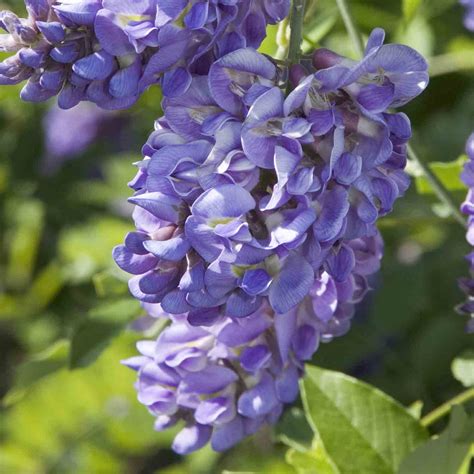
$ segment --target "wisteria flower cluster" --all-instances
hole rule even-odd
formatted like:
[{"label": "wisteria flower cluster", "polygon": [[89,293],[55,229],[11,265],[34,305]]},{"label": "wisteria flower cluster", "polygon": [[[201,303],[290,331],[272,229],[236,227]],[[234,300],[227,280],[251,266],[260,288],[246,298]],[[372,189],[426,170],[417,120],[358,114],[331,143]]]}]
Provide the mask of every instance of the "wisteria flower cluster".
[{"label": "wisteria flower cluster", "polygon": [[[469,244],[474,248],[474,132],[469,138],[466,145],[466,153],[468,158],[461,176],[462,180],[469,189],[466,199],[461,207],[461,211],[468,216],[468,229],[466,237]],[[470,263],[470,277],[463,278],[459,279],[459,283],[460,287],[467,296],[466,302],[458,306],[458,311],[462,314],[467,314],[470,318],[467,324],[467,331],[474,334],[474,251],[466,256],[466,260]]]},{"label": "wisteria flower cluster", "polygon": [[160,83],[163,93],[163,113],[143,149],[136,176],[132,181],[135,228],[113,252],[117,265],[130,274],[129,289],[151,316],[167,319],[168,324],[156,341],[142,341],[137,345],[141,355],[123,362],[138,372],[137,397],[156,418],[155,427],[159,431],[183,422],[172,448],[185,455],[209,443],[217,451],[225,450],[279,418],[285,404],[295,401],[305,362],[311,359],[320,344],[347,333],[356,306],[369,290],[369,277],[379,270],[384,245],[375,225],[380,217],[387,215],[410,184],[405,171],[411,126],[407,115],[394,111],[419,95],[428,85],[427,61],[413,49],[403,45],[384,44],[385,32],[377,28],[370,34],[363,58],[356,62],[327,49],[318,49],[306,60],[289,68],[256,51],[265,38],[267,26],[283,20],[289,14],[290,0],[25,0],[29,18],[23,19],[8,11],[0,13],[0,50],[15,53],[0,64],[0,84],[11,85],[26,81],[20,96],[27,101],[43,101],[57,95],[60,108],[71,108],[85,99],[107,110],[130,107],[150,85]]},{"label": "wisteria flower cluster", "polygon": [[60,108],[71,108],[84,99],[107,109],[120,109],[130,107],[148,86],[159,82],[166,96],[179,96],[189,87],[193,74],[207,74],[212,63],[224,54],[243,47],[258,48],[265,37],[267,24],[279,22],[288,14],[290,0],[179,0],[173,1],[161,0],[25,0],[29,16],[25,20],[9,11],[0,12],[0,27],[8,34],[0,36],[0,51],[16,53],[0,63],[0,85],[12,85],[27,81],[21,92],[21,98],[26,101],[41,102],[57,95]]},{"label": "wisteria flower cluster", "polygon": [[310,360],[320,343],[346,331],[356,303],[362,300],[368,288],[366,278],[379,269],[383,245],[378,232],[372,237],[354,239],[347,244],[355,256],[355,266],[346,280],[339,283],[324,270],[314,281],[310,292],[300,304],[285,314],[276,314],[266,302],[254,313],[243,319],[224,318],[210,327],[198,327],[190,325],[186,315],[166,315],[159,305],[145,305],[154,317],[168,317],[171,323],[160,335],[156,341],[142,341],[137,344],[141,355],[122,362],[138,372],[137,390],[139,399],[156,418],[155,429],[159,431],[173,426],[181,420],[185,423],[175,438],[172,449],[181,454],[186,454],[201,448],[209,442],[215,451],[224,451],[258,430],[264,425],[276,422],[282,413],[283,405],[295,401],[299,390],[298,381],[303,372],[304,362]]},{"label": "wisteria flower cluster", "polygon": [[143,150],[144,159],[137,164],[138,172],[131,184],[136,228],[114,252],[116,263],[131,275],[129,291],[153,313],[170,315],[170,326],[157,341],[139,344],[143,357],[126,363],[138,370],[138,397],[157,418],[157,430],[184,420],[187,427],[176,437],[174,449],[186,454],[210,441],[215,450],[226,449],[264,423],[276,421],[284,403],[290,403],[298,394],[297,381],[302,373],[302,364],[314,354],[320,340],[329,340],[348,331],[354,306],[368,290],[367,277],[378,269],[382,244],[374,224],[392,210],[395,200],[405,192],[410,182],[405,172],[407,142],[412,134],[408,116],[391,110],[407,103],[423,91],[428,82],[427,63],[413,48],[384,43],[384,31],[376,28],[370,36],[363,60],[352,61],[324,48],[314,52],[311,67],[295,66],[289,73],[295,89],[286,96],[282,90],[282,71],[269,59],[250,47],[232,51],[213,63],[207,75],[194,75],[187,91],[178,97],[164,98],[163,113]]},{"label": "wisteria flower cluster", "polygon": [[474,1],[472,0],[460,0],[460,4],[464,6],[466,8],[466,12],[464,18],[464,24],[467,29],[471,31],[474,31]]}]

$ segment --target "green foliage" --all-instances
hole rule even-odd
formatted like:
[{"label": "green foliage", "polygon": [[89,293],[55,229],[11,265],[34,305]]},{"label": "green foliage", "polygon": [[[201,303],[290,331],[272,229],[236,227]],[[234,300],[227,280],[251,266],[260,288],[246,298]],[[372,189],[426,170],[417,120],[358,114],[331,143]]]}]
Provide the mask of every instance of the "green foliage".
[{"label": "green foliage", "polygon": [[[101,357],[92,367],[72,372],[62,369],[44,376],[31,385],[27,395],[18,403],[9,408],[8,416],[0,415],[0,425],[7,438],[0,448],[0,472],[37,473],[41,472],[70,473],[109,473],[125,472],[130,459],[155,447],[169,445],[172,433],[158,434],[152,430],[152,417],[136,403],[133,385],[135,373],[117,363],[120,359],[133,354],[133,337],[122,335]],[[138,457],[134,464],[139,463]]]},{"label": "green foliage", "polygon": [[466,387],[474,387],[474,350],[469,350],[464,352],[459,356],[454,359],[451,366],[452,372],[454,377]]},{"label": "green foliage", "polygon": [[59,255],[68,279],[77,283],[88,280],[96,273],[110,266],[111,262],[111,249],[122,241],[124,236],[130,229],[130,225],[120,220],[113,218],[102,218],[99,220],[93,220],[66,230],[61,236],[58,246]]},{"label": "green foliage", "polygon": [[283,416],[279,423],[278,422],[276,433],[278,438],[285,444],[299,451],[305,451],[310,450],[313,442],[314,433],[306,418],[304,411],[297,407],[291,407]]},{"label": "green foliage", "polygon": [[427,433],[417,420],[405,409],[386,394],[364,383],[340,373],[309,366],[307,370],[307,375],[302,384],[302,396],[308,419],[314,431],[320,438],[328,454],[341,474],[362,472],[386,474],[395,473],[404,457],[427,438]]},{"label": "green foliage", "polygon": [[[135,354],[135,342],[143,336],[125,329],[144,313],[128,295],[127,276],[112,265],[111,250],[132,227],[126,182],[136,173],[132,163],[142,158],[137,153],[160,113],[160,89],[152,87],[132,110],[119,115],[126,123],[122,144],[101,141],[51,176],[41,175],[39,163],[45,152],[41,124],[46,107],[19,102],[19,87],[0,87],[0,348],[0,390],[5,394],[0,419],[0,473],[108,474],[136,472],[142,474],[250,472],[334,474],[348,472],[394,472],[405,453],[409,456],[402,469],[415,463],[415,474],[453,468],[461,474],[469,473],[469,429],[462,435],[468,414],[454,414],[448,430],[408,454],[409,449],[427,438],[417,419],[458,392],[461,384],[472,387],[472,339],[463,333],[463,322],[452,309],[462,298],[454,280],[469,271],[461,256],[468,251],[463,231],[432,213],[433,194],[425,179],[416,177],[416,185],[398,205],[394,214],[380,222],[387,248],[381,275],[370,284],[376,289],[360,307],[349,335],[321,346],[314,361],[317,365],[357,376],[391,396],[344,375],[314,368],[303,383],[312,430],[301,408],[288,408],[276,431],[266,430],[223,455],[207,449],[183,460],[168,450],[173,433],[154,433],[152,416],[136,401],[133,372],[120,366],[119,360]],[[460,203],[466,189],[458,177],[465,158],[450,161],[461,153],[474,122],[473,39],[461,27],[462,10],[455,0],[350,0],[351,12],[366,38],[373,27],[383,26],[390,40],[413,45],[429,56],[434,76],[428,90],[406,110],[415,128],[416,149]],[[307,0],[303,50],[308,54],[316,47],[328,47],[356,57],[333,0]],[[284,59],[288,30],[273,26],[261,50]],[[1,5],[23,12],[24,1],[8,0]],[[159,324],[148,332],[153,338],[160,329]],[[392,397],[411,407],[406,411]],[[451,364],[455,378],[448,377]]]},{"label": "green foliage", "polygon": [[404,18],[407,22],[410,22],[413,18],[417,12],[421,5],[423,0],[402,0],[402,10]]},{"label": "green foliage", "polygon": [[115,337],[123,330],[125,325],[134,319],[143,312],[138,302],[128,298],[119,300],[108,301],[97,306],[89,312],[89,318],[82,321],[74,331],[71,340],[71,345],[69,357],[69,368],[75,369],[87,366],[94,362]]},{"label": "green foliage", "polygon": [[[436,162],[430,163],[430,167],[436,176],[438,177],[445,188],[452,192],[465,191],[466,187],[460,178],[461,173],[465,163],[466,163],[466,156],[462,155],[457,160],[450,162]],[[417,191],[421,194],[433,194],[432,188],[424,176],[418,175],[416,178]]]},{"label": "green foliage", "polygon": [[468,416],[465,410],[460,406],[455,406],[452,411],[451,418],[448,428],[437,438],[431,440],[417,449],[409,456],[405,460],[402,464],[398,474],[457,474],[460,470],[466,459],[469,455],[471,446],[474,442],[474,418]]},{"label": "green foliage", "polygon": [[45,377],[61,369],[66,366],[69,352],[69,341],[63,340],[59,340],[46,350],[40,353],[18,366],[12,386],[12,387],[4,401],[7,405],[18,400],[18,398],[24,395],[26,390]]}]

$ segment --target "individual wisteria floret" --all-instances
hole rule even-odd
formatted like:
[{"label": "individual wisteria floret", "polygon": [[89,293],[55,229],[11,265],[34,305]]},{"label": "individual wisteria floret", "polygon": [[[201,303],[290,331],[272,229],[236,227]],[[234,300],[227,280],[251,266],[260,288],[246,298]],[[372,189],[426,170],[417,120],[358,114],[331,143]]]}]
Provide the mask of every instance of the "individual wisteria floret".
[{"label": "individual wisteria floret", "polygon": [[154,317],[169,317],[170,323],[155,341],[140,341],[137,346],[141,355],[122,362],[139,373],[136,387],[139,401],[146,406],[155,419],[155,429],[161,431],[177,424],[182,428],[174,439],[173,449],[180,454],[188,454],[203,447],[210,441],[212,448],[217,451],[226,450],[260,429],[262,425],[275,423],[281,415],[284,404],[292,403],[299,394],[298,381],[302,375],[305,361],[310,360],[321,342],[327,341],[346,332],[356,304],[363,298],[368,288],[367,278],[379,269],[383,246],[380,236],[376,232],[373,237],[356,239],[348,243],[355,256],[355,267],[344,281],[337,281],[325,271],[314,280],[310,291],[301,303],[286,314],[277,314],[265,303],[247,318],[238,320],[227,318],[208,328],[190,326],[185,315],[166,315],[159,305],[144,305]]},{"label": "individual wisteria floret", "polygon": [[[474,133],[469,136],[466,146],[466,153],[468,158],[461,176],[462,180],[469,189],[467,196],[461,207],[461,211],[468,216],[468,229],[466,237],[469,244],[474,248]],[[463,278],[459,279],[459,286],[467,296],[467,300],[462,304],[458,306],[458,311],[462,314],[467,314],[470,318],[467,324],[467,331],[474,334],[474,250],[465,257],[469,263],[470,277]]]},{"label": "individual wisteria floret", "polygon": [[427,63],[415,50],[401,45],[383,45],[384,32],[378,28],[371,34],[364,59],[356,63],[327,50],[315,51],[312,71],[297,67],[290,72],[296,88],[286,98],[280,87],[280,72],[271,60],[249,48],[234,51],[213,63],[207,76],[194,76],[186,94],[163,100],[164,116],[156,122],[156,129],[143,149],[144,160],[137,164],[139,171],[131,186],[136,192],[130,200],[136,206],[134,214],[137,231],[128,235],[125,244],[114,249],[115,260],[122,269],[134,275],[129,285],[132,294],[144,303],[160,303],[165,312],[185,315],[192,326],[210,326],[228,318],[246,318],[266,305],[277,314],[285,314],[301,303],[324,272],[337,282],[345,281],[356,265],[351,240],[373,236],[377,219],[391,211],[395,200],[405,192],[410,181],[404,171],[406,163],[406,144],[411,135],[410,123],[406,115],[389,111],[408,102],[422,92],[428,83]]},{"label": "individual wisteria floret", "polygon": [[466,12],[464,18],[464,24],[467,29],[471,31],[474,31],[474,0],[459,0],[461,5],[462,5],[466,8]]},{"label": "individual wisteria floret", "polygon": [[120,109],[130,107],[148,86],[160,82],[165,95],[179,96],[189,87],[193,74],[207,74],[210,66],[215,60],[229,52],[244,47],[258,48],[265,37],[267,24],[278,22],[287,16],[290,0],[174,0],[25,0],[29,18],[23,19],[9,11],[0,12],[0,26],[7,34],[0,35],[0,51],[16,53],[0,63],[0,85],[12,85],[27,81],[21,92],[21,98],[26,101],[41,102],[57,95],[60,108],[71,108],[84,99],[107,109]]}]

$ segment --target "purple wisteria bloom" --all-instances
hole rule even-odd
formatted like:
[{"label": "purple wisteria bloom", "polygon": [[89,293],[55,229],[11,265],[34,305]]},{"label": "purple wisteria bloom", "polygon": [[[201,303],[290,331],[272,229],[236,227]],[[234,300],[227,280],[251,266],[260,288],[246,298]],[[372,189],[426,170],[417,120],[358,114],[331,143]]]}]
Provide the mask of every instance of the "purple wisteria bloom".
[{"label": "purple wisteria bloom", "polygon": [[302,376],[305,361],[310,360],[320,344],[343,334],[348,330],[355,304],[363,298],[368,288],[367,277],[378,270],[383,248],[381,237],[377,233],[372,237],[353,240],[347,244],[354,254],[354,270],[342,281],[337,281],[324,270],[315,278],[308,293],[300,304],[286,314],[275,314],[266,303],[245,319],[226,318],[208,328],[191,326],[184,315],[166,315],[159,305],[148,305],[155,317],[169,317],[170,323],[155,341],[142,341],[137,344],[140,355],[122,362],[139,373],[136,385],[138,399],[155,418],[155,429],[161,431],[184,421],[184,426],[174,439],[173,448],[178,454],[187,454],[199,449],[209,442],[215,451],[227,450],[247,436],[254,434],[262,425],[275,423],[281,415],[284,404],[292,403],[298,396],[298,380]]},{"label": "purple wisteria bloom", "polygon": [[290,1],[246,0],[179,0],[171,2],[167,0],[62,0],[54,2],[47,0],[25,0],[29,18],[23,19],[8,11],[0,12],[0,27],[8,34],[0,35],[0,51],[15,53],[0,64],[0,85],[12,85],[27,81],[21,92],[21,98],[26,101],[41,102],[57,95],[60,108],[71,108],[82,100],[91,101],[106,109],[121,109],[130,107],[147,87],[159,81],[166,96],[179,96],[187,90],[195,74],[205,75],[215,60],[232,51],[246,47],[258,48],[264,39],[267,25],[281,21],[288,13]]},{"label": "purple wisteria bloom", "polygon": [[53,105],[45,115],[43,122],[45,153],[41,165],[42,171],[48,175],[54,174],[66,161],[74,159],[84,153],[98,138],[111,138],[111,129],[114,133],[114,144],[118,142],[117,135],[121,130],[121,121],[117,113],[104,110],[91,103],[84,102],[70,110],[60,109],[57,105]]},{"label": "purple wisteria bloom", "polygon": [[[468,229],[466,238],[471,247],[474,247],[474,132],[469,138],[466,145],[466,153],[468,158],[461,176],[462,180],[469,189],[467,196],[461,207],[461,211],[468,216]],[[467,324],[467,331],[474,334],[474,250],[465,257],[469,263],[470,277],[463,278],[459,279],[459,285],[462,290],[467,296],[467,300],[457,308],[460,313],[468,315],[470,319]]]},{"label": "purple wisteria bloom", "polygon": [[464,24],[467,29],[471,31],[474,31],[474,1],[472,0],[459,0],[461,5],[465,7],[466,8],[466,12],[464,18]]},{"label": "purple wisteria bloom", "polygon": [[388,110],[404,104],[421,93],[428,83],[427,64],[413,49],[400,45],[383,45],[384,31],[375,29],[370,37],[365,57],[359,62],[350,61],[324,49],[315,52],[313,71],[301,71],[293,92],[286,97],[280,88],[280,70],[267,58],[250,47],[234,51],[214,62],[207,76],[194,75],[187,91],[178,97],[168,97],[163,101],[164,117],[156,121],[156,129],[143,149],[144,159],[137,164],[139,171],[132,183],[137,231],[127,236],[125,243],[114,250],[114,257],[120,267],[135,276],[130,280],[130,290],[135,297],[146,303],[160,303],[165,311],[172,314],[186,314],[190,325],[210,327],[226,318],[246,318],[268,305],[276,314],[285,314],[297,307],[314,289],[314,282],[324,270],[335,283],[344,282],[355,268],[355,251],[348,242],[375,235],[376,219],[391,212],[395,201],[408,188],[409,180],[404,171],[406,163],[406,145],[411,135],[410,123],[406,115]]}]

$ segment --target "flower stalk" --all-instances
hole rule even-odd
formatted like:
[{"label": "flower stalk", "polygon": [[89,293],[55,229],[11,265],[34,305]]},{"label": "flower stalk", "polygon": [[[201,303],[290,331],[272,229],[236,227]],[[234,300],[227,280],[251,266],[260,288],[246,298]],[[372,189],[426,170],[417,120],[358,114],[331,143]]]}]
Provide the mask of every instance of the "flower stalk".
[{"label": "flower stalk", "polygon": [[451,410],[453,406],[466,403],[469,401],[474,399],[474,388],[470,388],[448,401],[443,404],[431,412],[421,419],[421,423],[424,427],[428,427],[436,422],[448,414]]},{"label": "flower stalk", "polygon": [[423,162],[411,145],[408,145],[408,155],[411,160],[416,163],[423,173],[428,182],[440,201],[448,207],[452,216],[462,227],[466,228],[467,224],[457,205],[451,195],[444,186],[437,176],[433,172],[427,164]]},{"label": "flower stalk", "polygon": [[292,6],[290,24],[291,33],[288,54],[288,61],[289,67],[299,62],[301,54],[301,47],[303,36],[303,28],[305,9],[305,0],[294,0]]}]

